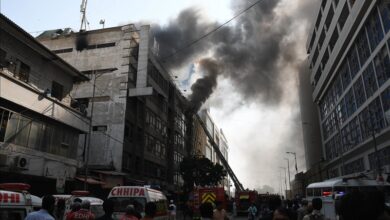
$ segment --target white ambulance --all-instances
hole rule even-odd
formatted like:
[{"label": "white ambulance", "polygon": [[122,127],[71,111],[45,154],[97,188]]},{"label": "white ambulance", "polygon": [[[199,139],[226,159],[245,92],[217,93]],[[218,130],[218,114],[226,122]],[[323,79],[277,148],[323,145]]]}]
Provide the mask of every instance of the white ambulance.
[{"label": "white ambulance", "polygon": [[77,191],[73,191],[72,190],[71,195],[53,195],[56,199],[56,209],[58,209],[57,205],[59,200],[64,200],[65,202],[65,206],[64,215],[63,219],[65,219],[67,213],[71,211],[71,207],[75,199],[78,198],[82,201],[87,200],[89,201],[91,205],[90,208],[91,212],[97,217],[104,215],[103,204],[103,200],[98,198],[89,196],[90,195],[89,191],[83,191],[79,190]]},{"label": "white ambulance", "polygon": [[143,216],[145,215],[144,210],[146,203],[151,202],[155,203],[157,208],[156,216],[153,218],[156,220],[165,220],[169,219],[168,210],[168,202],[166,196],[162,192],[148,187],[140,186],[117,186],[112,189],[107,198],[114,202],[114,213],[113,215],[114,219],[120,219],[125,213],[126,207],[129,205],[134,205],[134,208]]},{"label": "white ambulance", "polygon": [[42,204],[42,200],[38,197],[30,194],[27,190],[30,189],[30,185],[22,183],[4,183],[0,185],[0,219],[23,220],[27,215],[29,213],[36,210],[39,210]]}]

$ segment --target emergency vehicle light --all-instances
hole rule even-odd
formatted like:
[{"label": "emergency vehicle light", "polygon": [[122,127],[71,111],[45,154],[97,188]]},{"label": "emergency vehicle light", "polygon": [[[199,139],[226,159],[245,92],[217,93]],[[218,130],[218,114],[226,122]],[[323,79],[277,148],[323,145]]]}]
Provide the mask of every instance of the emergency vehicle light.
[{"label": "emergency vehicle light", "polygon": [[22,183],[1,183],[0,185],[0,189],[15,191],[19,191],[28,190],[32,187],[28,184]]},{"label": "emergency vehicle light", "polygon": [[79,190],[74,190],[76,191],[72,191],[71,194],[77,196],[86,196],[90,194],[89,191]]},{"label": "emergency vehicle light", "polygon": [[323,194],[323,196],[329,196],[333,193],[332,192],[324,191]]}]

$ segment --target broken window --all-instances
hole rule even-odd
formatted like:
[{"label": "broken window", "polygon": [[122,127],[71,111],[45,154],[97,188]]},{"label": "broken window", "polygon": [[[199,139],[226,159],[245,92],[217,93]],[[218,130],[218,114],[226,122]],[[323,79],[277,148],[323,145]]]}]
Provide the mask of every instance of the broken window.
[{"label": "broken window", "polygon": [[60,83],[53,81],[52,82],[51,97],[53,97],[61,101],[63,97],[63,85],[60,84]]}]

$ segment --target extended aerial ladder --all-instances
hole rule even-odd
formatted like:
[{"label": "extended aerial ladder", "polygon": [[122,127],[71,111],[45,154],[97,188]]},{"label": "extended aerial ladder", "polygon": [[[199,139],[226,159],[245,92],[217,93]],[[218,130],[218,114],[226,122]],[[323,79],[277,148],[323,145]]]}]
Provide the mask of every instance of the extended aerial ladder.
[{"label": "extended aerial ladder", "polygon": [[198,114],[194,114],[205,132],[209,140],[209,141],[220,160],[231,178],[235,186],[237,192],[238,191],[243,191],[245,190],[243,186],[236,176],[226,160],[224,156],[220,150],[218,145],[214,142],[214,138],[213,137],[207,129],[206,125],[205,124]]}]

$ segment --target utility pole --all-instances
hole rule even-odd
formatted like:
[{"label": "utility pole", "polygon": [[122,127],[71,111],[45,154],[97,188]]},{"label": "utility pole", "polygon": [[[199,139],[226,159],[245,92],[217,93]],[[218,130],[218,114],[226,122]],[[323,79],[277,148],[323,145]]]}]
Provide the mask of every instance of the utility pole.
[{"label": "utility pole", "polygon": [[102,75],[97,76],[95,71],[92,71],[92,77],[94,77],[93,86],[92,97],[90,103],[91,101],[91,111],[89,129],[88,138],[88,142],[87,147],[85,150],[85,175],[84,190],[88,190],[88,185],[87,181],[89,170],[88,171],[89,158],[89,154],[91,142],[92,129],[93,125],[92,123],[93,121],[94,103],[95,92],[96,86],[96,79]]},{"label": "utility pole", "polygon": [[296,152],[285,152],[288,154],[293,154],[295,159],[295,164],[296,174],[298,174],[297,163]]}]

